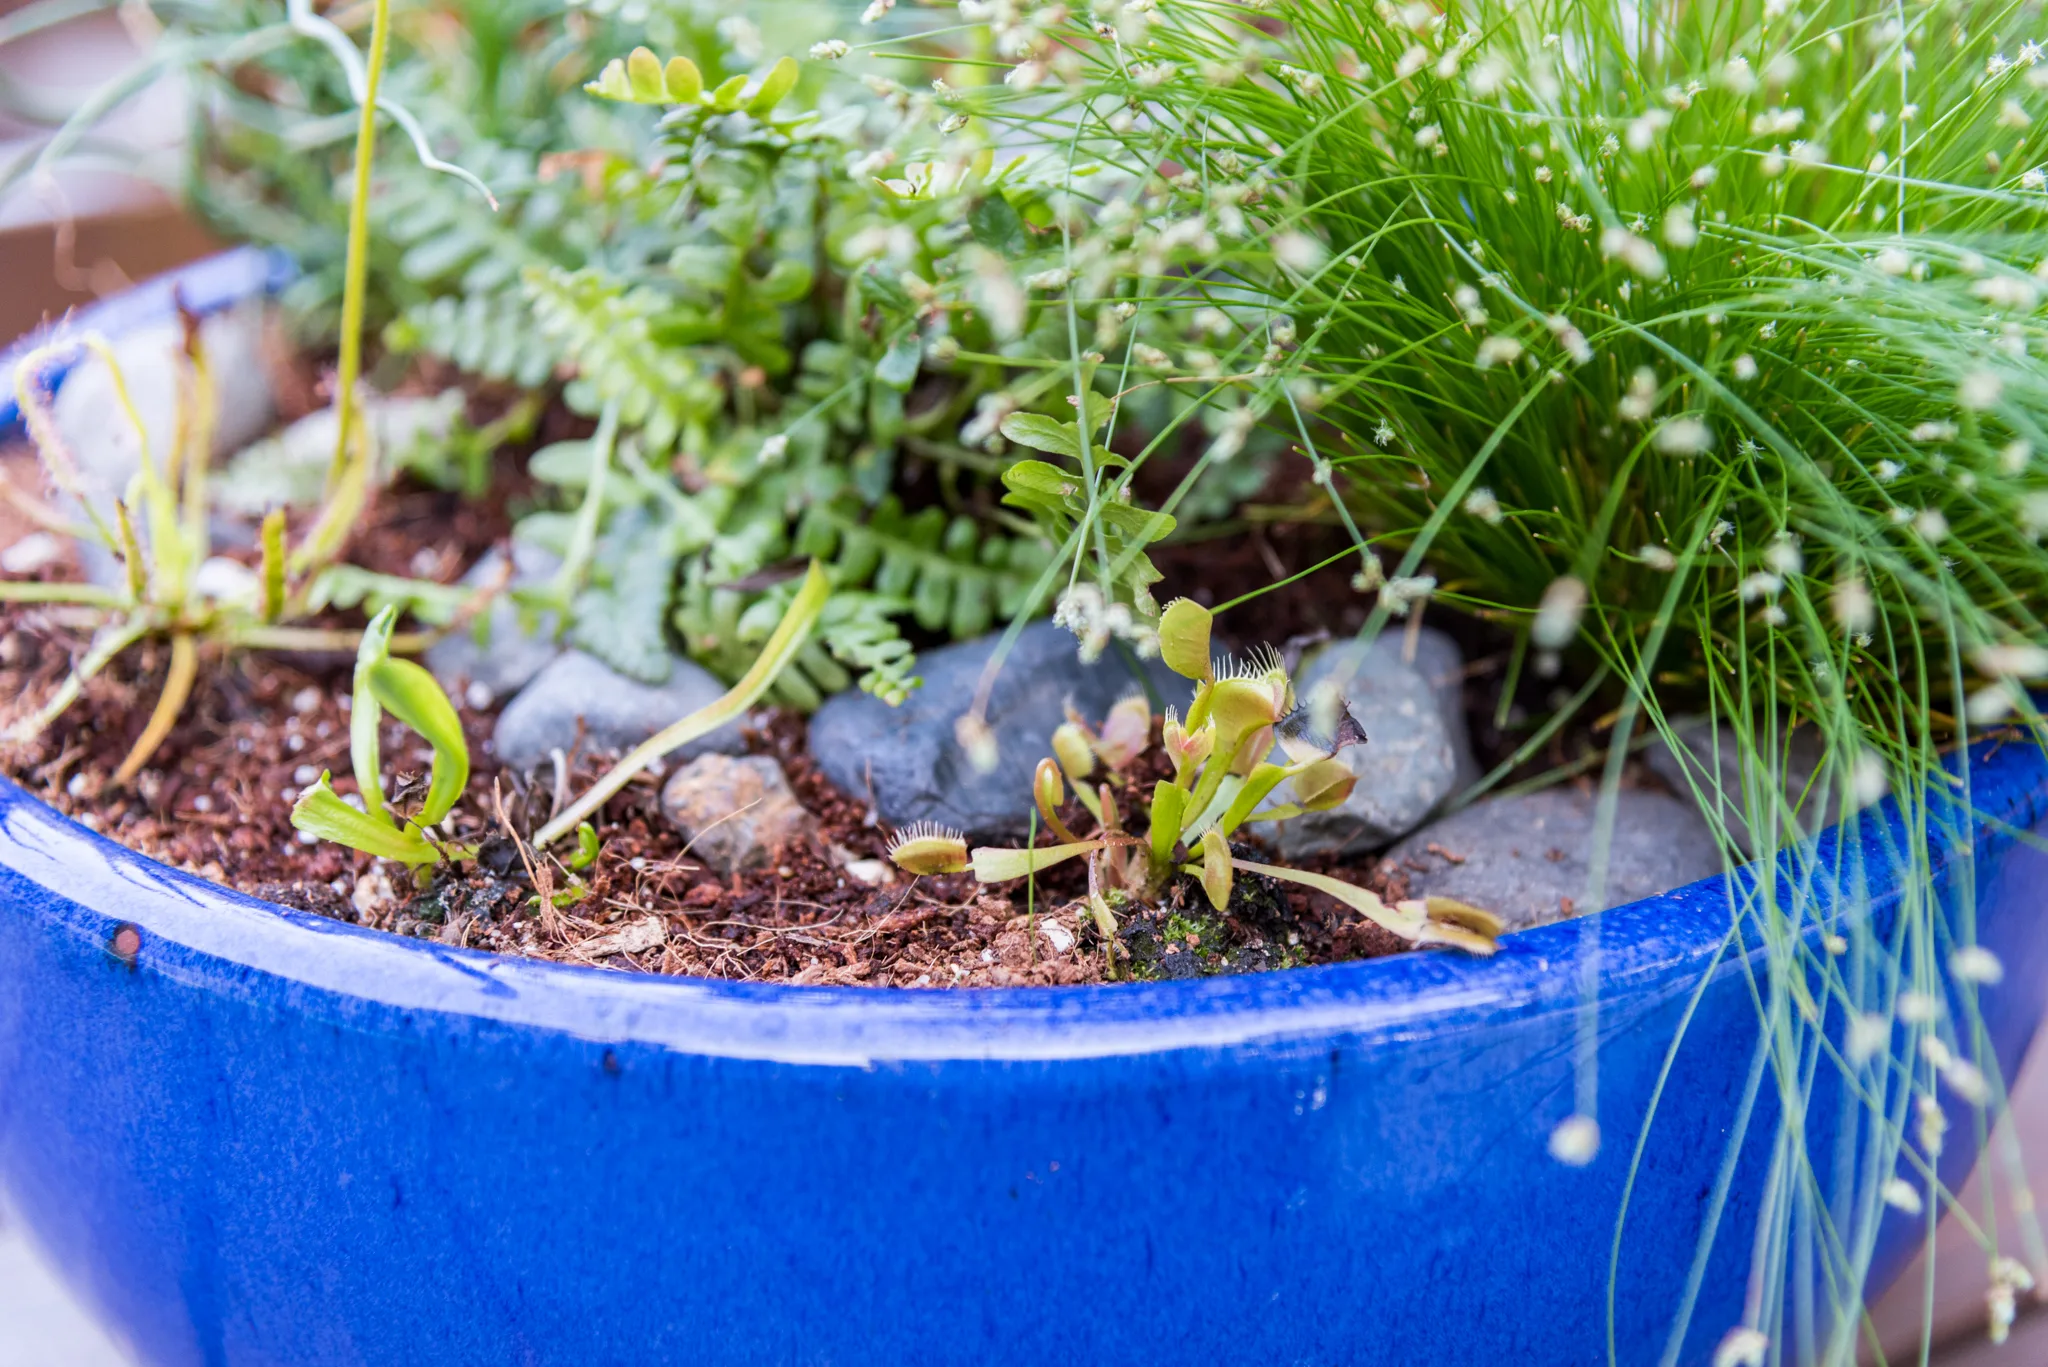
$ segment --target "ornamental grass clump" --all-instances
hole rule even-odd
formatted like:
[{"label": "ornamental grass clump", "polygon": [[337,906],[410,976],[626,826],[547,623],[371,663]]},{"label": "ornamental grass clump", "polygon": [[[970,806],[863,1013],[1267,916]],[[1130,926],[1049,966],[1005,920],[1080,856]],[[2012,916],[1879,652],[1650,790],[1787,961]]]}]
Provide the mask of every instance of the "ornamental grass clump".
[{"label": "ornamental grass clump", "polygon": [[[1978,826],[1963,749],[1980,737],[2039,744],[2044,730],[2030,687],[2048,677],[2048,472],[2042,464],[2048,403],[2048,172],[2038,146],[2048,93],[2038,7],[1993,4],[1474,2],[1179,5],[1110,1],[1068,11],[974,4],[1009,72],[955,98],[956,111],[1069,148],[1091,171],[1111,166],[1172,198],[1114,259],[1143,276],[1150,243],[1191,223],[1218,244],[1180,300],[1225,311],[1238,338],[1285,336],[1260,367],[1217,370],[1237,395],[1219,402],[1286,436],[1356,556],[1355,588],[1375,596],[1367,635],[1432,603],[1481,616],[1513,633],[1502,724],[1524,680],[1561,679],[1515,763],[1573,725],[1604,746],[1586,910],[1606,906],[1607,843],[1631,755],[1668,744],[1732,866],[1758,860],[1730,895],[1733,934],[1760,948],[1760,1050],[1795,1114],[1825,1067],[1864,1102],[1851,1124],[1863,1151],[1823,1185],[1792,1121],[1782,1132],[1756,1246],[1758,1287],[1801,1283],[1797,1295],[1756,1295],[1723,1360],[1853,1358],[1861,1291],[1882,1190],[1911,1186],[1933,1218],[1955,1206],[1932,1172],[1944,1132],[1988,1134],[2004,1092],[1979,1027],[1974,916],[1967,878],[1950,907],[1935,899],[1936,869]],[[1579,940],[1584,997],[1577,1109],[1551,1147],[1569,1164],[1598,1154],[1598,921]],[[1855,840],[1821,864],[1810,837],[1890,797],[1874,864]],[[1897,924],[1881,935],[1866,888],[1901,887]],[[1131,348],[1132,363],[1164,380],[1186,360]],[[1100,175],[1067,186],[1077,218],[1096,211]],[[2039,1230],[2023,1216],[2016,1238],[2034,1263],[2048,1264]],[[2016,1236],[1963,1218],[1991,1258]],[[2012,1282],[1989,1307],[1994,1339],[2011,1323]],[[1236,448],[1219,434],[1201,464],[1228,464]],[[1855,1021],[1855,1050],[1832,1044]]]},{"label": "ornamental grass clump", "polygon": [[[1337,878],[1248,859],[1230,841],[1243,827],[1329,809],[1346,801],[1357,779],[1336,753],[1367,740],[1343,698],[1331,688],[1298,699],[1286,668],[1271,651],[1240,659],[1211,660],[1211,612],[1188,599],[1169,604],[1160,620],[1161,660],[1196,685],[1184,719],[1170,708],[1163,719],[1161,747],[1172,774],[1155,781],[1149,802],[1126,818],[1099,772],[1120,773],[1151,747],[1153,714],[1142,695],[1117,703],[1098,730],[1071,716],[1051,737],[1052,754],[1037,765],[1031,797],[1054,844],[1019,848],[968,848],[963,837],[925,825],[905,830],[890,849],[895,863],[914,874],[972,873],[983,884],[1014,882],[1078,857],[1088,860],[1088,907],[1107,944],[1117,931],[1115,905],[1157,907],[1177,875],[1194,876],[1218,913],[1229,907],[1235,875],[1241,871],[1300,885],[1334,898],[1412,944],[1450,946],[1481,955],[1493,954],[1502,925],[1492,914],[1448,898],[1431,897],[1388,904],[1373,892]],[[1078,836],[1060,815],[1069,784],[1098,829],[1090,836]],[[1282,783],[1292,784],[1288,798],[1275,798]]]}]

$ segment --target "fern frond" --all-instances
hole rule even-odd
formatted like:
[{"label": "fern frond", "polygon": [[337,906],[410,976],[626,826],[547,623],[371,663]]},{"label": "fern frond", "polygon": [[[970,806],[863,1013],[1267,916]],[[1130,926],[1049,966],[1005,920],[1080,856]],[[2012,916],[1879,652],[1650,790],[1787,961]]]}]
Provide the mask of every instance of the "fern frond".
[{"label": "fern frond", "polygon": [[629,289],[593,267],[575,271],[551,267],[530,269],[522,276],[536,325],[560,345],[579,373],[565,391],[565,399],[577,410],[591,414],[615,402],[623,427],[638,428],[650,453],[671,450],[686,430],[708,422],[719,410],[723,396],[688,350],[661,345],[652,335],[652,323],[664,310],[664,301],[650,289]]}]

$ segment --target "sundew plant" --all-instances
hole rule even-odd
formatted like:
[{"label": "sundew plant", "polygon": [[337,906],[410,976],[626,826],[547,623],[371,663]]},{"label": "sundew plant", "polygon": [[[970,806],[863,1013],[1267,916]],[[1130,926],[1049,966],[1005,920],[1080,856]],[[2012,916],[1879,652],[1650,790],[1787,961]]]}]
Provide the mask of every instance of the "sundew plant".
[{"label": "sundew plant", "polygon": [[[1814,2],[1173,4],[1142,0],[1065,8],[964,0],[973,39],[937,30],[971,78],[941,92],[955,137],[1058,148],[1071,169],[1063,230],[1069,305],[1085,321],[1118,295],[1139,301],[1122,329],[1076,327],[1072,375],[1113,376],[1116,393],[1184,384],[1209,398],[1207,464],[1229,462],[1252,427],[1282,433],[1354,541],[1358,589],[1378,594],[1368,633],[1432,600],[1514,631],[1513,670],[1574,686],[1523,753],[1576,719],[1606,743],[1598,827],[1610,830],[1626,759],[1698,714],[1716,725],[1687,778],[1733,866],[1731,945],[1761,946],[1759,1062],[1780,1104],[1753,1274],[1748,1313],[1722,1340],[1721,1362],[1853,1361],[1863,1332],[1859,1301],[1879,1217],[1935,1219],[1955,1204],[1932,1170],[1943,1143],[1989,1145],[2004,1093],[1977,1015],[2002,969],[1975,940],[1969,876],[1944,905],[1934,870],[1979,824],[1961,751],[1977,739],[2040,736],[2028,682],[2048,675],[2044,353],[2048,180],[2038,146],[2048,101],[2038,5]],[[1999,1229],[1987,1210],[1959,1211],[1992,1264],[1988,1328],[2001,1339],[2043,1253],[2034,1227]],[[1586,959],[1578,1112],[1552,1136],[1559,1161],[1587,1163],[1599,1149],[1597,931]],[[1818,1086],[1845,1087],[1862,1105],[1823,1186],[1797,1117]],[[1817,859],[1810,837],[1890,796],[1900,812],[1873,867],[1854,840]],[[1073,548],[1068,619],[1084,621],[1120,562],[1088,544]],[[1204,311],[1213,340],[1177,355],[1147,341],[1157,311]],[[1162,245],[1195,238],[1208,247],[1195,281],[1156,268]],[[1068,475],[1091,495],[1116,481],[1078,451]],[[1864,915],[1878,883],[1904,886],[1895,919]],[[1605,906],[1603,837],[1582,908]],[[1685,1339],[1690,1302],[1677,1308],[1670,1358]],[[1990,1185],[2021,1182],[2010,1160]]]}]

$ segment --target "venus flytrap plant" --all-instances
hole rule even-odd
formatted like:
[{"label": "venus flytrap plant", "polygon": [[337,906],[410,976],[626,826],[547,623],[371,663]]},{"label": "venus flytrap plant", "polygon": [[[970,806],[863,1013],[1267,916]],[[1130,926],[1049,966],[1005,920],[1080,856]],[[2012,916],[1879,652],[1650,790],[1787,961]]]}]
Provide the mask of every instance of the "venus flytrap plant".
[{"label": "venus flytrap plant", "polygon": [[[1333,897],[1412,944],[1450,946],[1481,955],[1493,953],[1502,924],[1489,913],[1445,898],[1406,899],[1390,906],[1373,892],[1336,878],[1247,859],[1232,849],[1230,838],[1250,823],[1276,822],[1339,805],[1349,796],[1356,778],[1336,753],[1366,739],[1343,700],[1331,693],[1300,701],[1285,668],[1270,653],[1245,661],[1211,661],[1211,613],[1185,598],[1169,605],[1160,618],[1162,660],[1196,684],[1185,722],[1170,712],[1164,722],[1164,745],[1175,772],[1156,782],[1143,814],[1144,834],[1127,829],[1110,783],[1087,786],[1100,767],[1115,776],[1149,748],[1152,716],[1142,697],[1119,702],[1098,732],[1072,717],[1051,738],[1055,754],[1036,766],[1032,794],[1036,814],[1057,843],[1044,847],[968,849],[964,838],[928,824],[904,830],[890,848],[892,860],[915,875],[970,871],[982,883],[1012,882],[1079,857],[1089,861],[1089,910],[1109,940],[1116,924],[1106,893],[1117,892],[1146,905],[1157,905],[1178,875],[1196,877],[1215,910],[1226,909],[1238,870],[1290,882]],[[1098,827],[1094,835],[1080,838],[1060,816],[1069,784]],[[1272,800],[1282,783],[1292,783],[1291,800]],[[1267,759],[1277,746],[1285,763]]]},{"label": "venus flytrap plant", "polygon": [[[438,840],[431,830],[447,818],[466,789],[471,763],[459,716],[433,676],[420,665],[389,655],[397,609],[385,608],[363,632],[355,669],[350,718],[351,763],[361,806],[352,805],[333,790],[327,771],[295,801],[291,819],[295,829],[416,868],[442,861],[475,857],[475,847]],[[417,811],[409,816],[395,811],[383,788],[379,731],[386,710],[428,741],[432,752],[430,777]]]}]

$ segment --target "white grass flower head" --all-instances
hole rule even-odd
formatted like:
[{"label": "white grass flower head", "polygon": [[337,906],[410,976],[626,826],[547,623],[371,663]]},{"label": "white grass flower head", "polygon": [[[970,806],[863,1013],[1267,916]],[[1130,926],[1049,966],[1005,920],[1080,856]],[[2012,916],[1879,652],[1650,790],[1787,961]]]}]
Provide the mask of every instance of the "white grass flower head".
[{"label": "white grass flower head", "polygon": [[1021,334],[1029,309],[1029,299],[1001,257],[991,251],[983,254],[975,273],[973,292],[992,330],[1006,341]]},{"label": "white grass flower head", "polygon": [[1328,252],[1323,243],[1308,233],[1290,230],[1275,236],[1271,245],[1275,259],[1289,269],[1305,274],[1317,269],[1327,260]]},{"label": "white grass flower head", "polygon": [[789,437],[785,434],[777,434],[769,437],[762,442],[758,455],[758,462],[764,466],[779,464],[786,456],[790,442]]},{"label": "white grass flower head", "polygon": [[1603,257],[1620,260],[1639,276],[1651,280],[1661,279],[1667,274],[1663,255],[1646,239],[1624,228],[1611,227],[1603,231],[1600,242]]},{"label": "white grass flower head", "polygon": [[864,25],[872,25],[884,17],[894,9],[896,0],[871,0],[861,15],[859,22]]},{"label": "white grass flower head", "polygon": [[1997,985],[2005,976],[2002,962],[1991,950],[1979,945],[1961,947],[1952,954],[1949,963],[1951,973],[1957,980],[1978,985]]},{"label": "white grass flower head", "polygon": [[1991,1283],[1986,1293],[1988,1322],[1987,1337],[1993,1345],[2005,1343],[2017,1314],[2016,1293],[2033,1291],[2036,1279],[2025,1266],[2009,1256],[2000,1255],[1991,1261]]},{"label": "white grass flower head", "polygon": [[1576,365],[1584,365],[1592,360],[1594,353],[1583,333],[1562,314],[1551,314],[1546,320],[1547,327]]},{"label": "white grass flower head", "polygon": [[2002,474],[2015,477],[2026,472],[2032,453],[2031,444],[2024,439],[2017,439],[2007,444],[2000,452],[1998,463]]},{"label": "white grass flower head", "polygon": [[1648,151],[1673,120],[1669,110],[1653,108],[1630,122],[1626,131],[1626,143],[1631,151],[1639,153]]},{"label": "white grass flower head", "polygon": [[1939,1068],[1942,1079],[1957,1096],[1972,1106],[1983,1106],[1990,1100],[1991,1090],[1985,1075],[1976,1065],[1965,1059],[1951,1058]]},{"label": "white grass flower head", "polygon": [[1919,443],[1930,443],[1950,441],[1954,440],[1958,434],[1958,428],[1953,422],[1939,421],[1921,422],[1911,429],[1909,435],[1910,439]]},{"label": "white grass flower head", "polygon": [[1890,788],[1887,767],[1882,757],[1874,751],[1866,748],[1859,753],[1852,765],[1848,783],[1850,804],[1859,811],[1883,800]]},{"label": "white grass flower head", "polygon": [[1790,535],[1780,533],[1766,548],[1763,554],[1764,563],[1775,573],[1788,577],[1799,574],[1803,568],[1803,558],[1798,542]]},{"label": "white grass flower head", "polygon": [[1890,277],[1904,277],[1911,270],[1913,263],[1911,257],[1904,251],[1897,247],[1885,247],[1872,258],[1872,264],[1880,273]]},{"label": "white grass flower head", "polygon": [[1576,638],[1588,599],[1588,590],[1584,581],[1575,576],[1567,575],[1556,578],[1546,587],[1531,626],[1530,639],[1538,648],[1560,651]]},{"label": "white grass flower head", "polygon": [[1763,1367],[1769,1354],[1770,1339],[1759,1330],[1746,1326],[1736,1326],[1728,1331],[1716,1348],[1712,1361],[1712,1367]]},{"label": "white grass flower head", "polygon": [[2029,538],[2037,541],[2048,534],[2048,491],[2036,491],[2025,494],[2020,500],[2019,519],[2022,529]]},{"label": "white grass flower head", "polygon": [[1971,693],[1966,701],[1965,712],[1967,719],[1972,725],[1982,728],[1994,726],[2000,723],[2016,709],[2019,700],[2015,687],[2009,683],[1998,683],[1981,688]]},{"label": "white grass flower head", "polygon": [[1949,524],[1944,514],[1935,508],[1923,508],[1913,516],[1912,523],[1914,531],[1923,539],[1930,543],[1936,543],[1946,538],[1950,530]]},{"label": "white grass flower head", "polygon": [[1508,64],[1497,57],[1486,57],[1471,68],[1466,77],[1467,87],[1474,98],[1483,100],[1492,98],[1506,88],[1511,72]]},{"label": "white grass flower head", "polygon": [[1993,678],[2038,679],[2048,675],[2048,649],[2029,643],[2003,643],[1981,646],[1972,652],[1972,661],[1980,673]]},{"label": "white grass flower head", "polygon": [[1718,177],[1718,167],[1710,164],[1696,169],[1691,175],[1688,182],[1693,189],[1704,190],[1713,184]]},{"label": "white grass flower head", "polygon": [[1849,1019],[1845,1040],[1845,1053],[1852,1066],[1860,1067],[1877,1057],[1888,1048],[1892,1031],[1892,1022],[1880,1012],[1863,1012]]},{"label": "white grass flower head", "polygon": [[1753,602],[1773,598],[1783,590],[1783,581],[1779,576],[1763,571],[1755,571],[1743,578],[1738,588],[1743,602]]},{"label": "white grass flower head", "polygon": [[1483,340],[1477,349],[1476,362],[1478,368],[1485,369],[1498,365],[1503,367],[1512,366],[1523,354],[1523,345],[1518,341],[1508,336],[1494,335]]},{"label": "white grass flower head", "polygon": [[1464,511],[1491,526],[1498,526],[1503,521],[1504,513],[1497,497],[1490,488],[1480,487],[1473,490],[1463,502]]},{"label": "white grass flower head", "polygon": [[1378,605],[1394,617],[1406,617],[1413,605],[1426,601],[1434,591],[1437,582],[1434,576],[1398,576],[1390,578],[1379,587]]},{"label": "white grass flower head", "polygon": [[1733,377],[1741,383],[1755,379],[1758,373],[1758,364],[1750,353],[1743,353],[1734,359],[1731,369]]},{"label": "white grass flower head", "polygon": [[1678,561],[1676,555],[1666,547],[1655,545],[1645,545],[1638,552],[1638,559],[1651,568],[1663,572],[1673,572],[1677,567]]},{"label": "white grass flower head", "polygon": [[1882,1198],[1887,1205],[1909,1216],[1918,1216],[1924,1212],[1923,1200],[1918,1190],[1908,1180],[1895,1176],[1886,1181],[1881,1190]]},{"label": "white grass flower head", "polygon": [[849,44],[840,39],[831,39],[814,43],[808,52],[813,59],[832,61],[845,57],[851,50]]},{"label": "white grass flower head", "polygon": [[1598,1155],[1601,1141],[1600,1128],[1596,1119],[1589,1115],[1575,1114],[1560,1122],[1552,1131],[1548,1141],[1548,1151],[1555,1161],[1570,1167],[1585,1167]]},{"label": "white grass flower head", "polygon": [[2016,312],[2032,312],[2040,303],[2040,292],[2034,284],[2023,276],[1998,274],[1984,277],[1973,282],[1970,288],[1971,295],[1997,309]]},{"label": "white grass flower head", "polygon": [[1940,1016],[1940,1005],[1935,997],[1913,988],[1899,994],[1896,1003],[1896,1013],[1901,1022],[1911,1025],[1923,1025],[1933,1023]]},{"label": "white grass flower head", "polygon": [[1668,209],[1663,220],[1663,236],[1667,245],[1676,250],[1688,249],[1697,244],[1699,235],[1692,206],[1680,203]]},{"label": "white grass flower head", "polygon": [[1461,283],[1453,290],[1452,298],[1467,325],[1482,326],[1488,321],[1488,315],[1482,305],[1480,292],[1470,284]]},{"label": "white grass flower head", "polygon": [[1025,277],[1023,284],[1027,289],[1040,290],[1054,290],[1063,289],[1073,280],[1073,273],[1064,266],[1035,272]]},{"label": "white grass flower head", "polygon": [[1942,1153],[1948,1123],[1945,1114],[1936,1098],[1930,1094],[1922,1094],[1915,1101],[1916,1139],[1924,1154],[1931,1159]]},{"label": "white grass flower head", "polygon": [[1968,410],[1979,411],[1991,408],[1997,404],[2002,396],[2004,387],[2002,379],[1994,372],[1983,368],[1966,374],[1959,383],[1956,396],[1958,405]]},{"label": "white grass flower head", "polygon": [[1407,47],[1395,64],[1395,75],[1397,79],[1405,80],[1417,74],[1429,64],[1430,54],[1427,48],[1418,43]]},{"label": "white grass flower head", "polygon": [[1655,372],[1646,366],[1637,368],[1631,376],[1624,395],[1617,405],[1617,414],[1626,421],[1644,422],[1653,414],[1657,388]]},{"label": "white grass flower head", "polygon": [[1697,455],[1707,451],[1712,446],[1712,433],[1707,424],[1698,417],[1687,415],[1668,419],[1658,427],[1653,437],[1653,444],[1659,452],[1669,455],[1684,456]]},{"label": "white grass flower head", "polygon": [[1738,96],[1748,95],[1757,88],[1757,80],[1748,60],[1738,56],[1729,59],[1717,74],[1718,83],[1725,89]]}]

